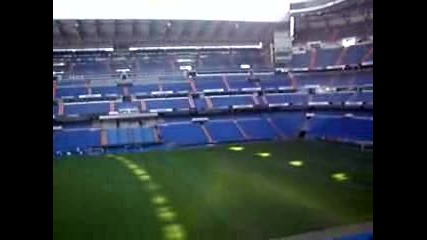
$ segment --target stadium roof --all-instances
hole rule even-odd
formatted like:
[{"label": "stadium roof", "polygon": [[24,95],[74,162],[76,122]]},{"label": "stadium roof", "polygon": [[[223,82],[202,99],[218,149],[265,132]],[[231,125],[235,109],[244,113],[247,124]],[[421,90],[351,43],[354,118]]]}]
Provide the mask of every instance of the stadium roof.
[{"label": "stadium roof", "polygon": [[103,0],[53,0],[53,19],[129,19],[162,20],[166,19],[175,20],[208,20],[233,21],[277,22],[286,19],[288,14],[291,0],[264,0],[260,1],[234,0],[135,0],[111,0],[107,1]]},{"label": "stadium roof", "polygon": [[277,23],[255,22],[215,21],[175,20],[53,20],[53,48],[60,48],[112,47],[119,45],[126,47],[167,46],[177,46],[196,45],[202,43],[206,45],[255,44],[271,40],[275,27]]}]

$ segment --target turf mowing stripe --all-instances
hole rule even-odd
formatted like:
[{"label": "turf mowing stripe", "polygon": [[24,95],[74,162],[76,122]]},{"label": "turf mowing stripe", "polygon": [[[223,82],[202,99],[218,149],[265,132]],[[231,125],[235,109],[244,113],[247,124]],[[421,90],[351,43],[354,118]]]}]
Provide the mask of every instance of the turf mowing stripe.
[{"label": "turf mowing stripe", "polygon": [[145,184],[145,188],[150,192],[151,196],[151,200],[156,210],[156,214],[160,221],[163,222],[163,235],[165,240],[186,240],[186,235],[184,227],[178,223],[177,218],[177,214],[169,204],[168,206],[169,201],[166,197],[158,192],[160,185],[156,184],[152,179],[148,172],[143,168],[139,166],[132,161],[123,157],[119,156],[112,155],[108,155],[109,157],[114,159],[120,162],[125,166],[141,181]]}]

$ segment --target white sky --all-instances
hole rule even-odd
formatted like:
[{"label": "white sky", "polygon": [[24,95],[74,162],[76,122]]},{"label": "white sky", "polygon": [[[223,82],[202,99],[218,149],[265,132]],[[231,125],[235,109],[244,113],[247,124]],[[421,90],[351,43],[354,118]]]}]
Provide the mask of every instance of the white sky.
[{"label": "white sky", "polygon": [[53,19],[167,19],[206,20],[254,21],[273,22],[282,20],[288,12],[291,0],[118,0],[53,0]]}]

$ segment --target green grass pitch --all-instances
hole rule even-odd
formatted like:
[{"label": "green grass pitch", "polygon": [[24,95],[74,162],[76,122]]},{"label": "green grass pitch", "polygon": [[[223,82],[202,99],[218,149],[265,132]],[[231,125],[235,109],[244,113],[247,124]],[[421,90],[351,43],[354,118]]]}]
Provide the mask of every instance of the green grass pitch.
[{"label": "green grass pitch", "polygon": [[[216,147],[112,156],[88,157],[69,157],[53,161],[53,232],[55,240],[137,240],[230,239],[270,239],[331,227],[371,221],[373,212],[372,169],[372,152],[363,152],[352,147],[322,142],[289,141],[270,143],[236,144]],[[232,151],[234,145],[244,147],[239,151]]]}]

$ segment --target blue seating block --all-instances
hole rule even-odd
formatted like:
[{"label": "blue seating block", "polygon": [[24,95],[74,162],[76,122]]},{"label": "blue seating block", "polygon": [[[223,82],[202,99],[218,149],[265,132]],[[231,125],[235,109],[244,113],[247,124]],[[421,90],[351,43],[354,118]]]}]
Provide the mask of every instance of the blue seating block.
[{"label": "blue seating block", "polygon": [[207,144],[207,139],[200,125],[191,123],[176,123],[172,124],[161,125],[159,129],[160,129],[161,134],[164,141],[174,143],[181,146],[190,145]]},{"label": "blue seating block", "polygon": [[129,88],[129,92],[132,94],[141,93],[150,93],[154,91],[159,91],[159,85],[157,84],[148,84],[146,85],[135,85]]},{"label": "blue seating block", "polygon": [[174,98],[150,99],[146,99],[145,102],[149,110],[154,109],[169,109],[167,108],[174,109],[189,109],[190,107],[189,102],[187,97],[183,97],[185,98]]},{"label": "blue seating block", "polygon": [[241,127],[248,136],[252,139],[260,140],[263,139],[275,139],[279,137],[279,136],[268,122],[263,118],[253,118],[251,119],[239,119],[238,122]]},{"label": "blue seating block", "polygon": [[86,103],[68,104],[64,105],[64,113],[67,115],[73,114],[84,115],[101,114],[105,114],[109,113],[110,108],[110,104],[108,102],[104,102],[92,103],[88,102]]},{"label": "blue seating block", "polygon": [[219,108],[224,107],[228,107],[234,105],[253,105],[254,103],[252,96],[248,95],[231,95],[229,96],[215,96],[211,97],[212,102],[214,107],[216,108],[219,107]]},{"label": "blue seating block", "polygon": [[335,65],[335,64],[339,57],[342,50],[342,48],[336,48],[332,49],[319,49],[317,52],[316,66],[323,67]]},{"label": "blue seating block", "polygon": [[57,97],[72,96],[76,97],[80,95],[86,95],[87,93],[87,89],[83,87],[71,87],[63,88],[59,87],[57,90]]},{"label": "blue seating block", "polygon": [[306,94],[294,93],[296,94],[266,94],[266,97],[268,101],[268,103],[272,104],[287,103],[291,103],[294,105],[303,105],[307,104],[308,99],[308,95]]},{"label": "blue seating block", "polygon": [[302,129],[304,125],[305,119],[304,113],[291,113],[287,114],[280,114],[279,116],[275,116],[271,117],[271,118],[273,122],[285,137],[297,137],[298,133]]},{"label": "blue seating block", "polygon": [[70,130],[54,131],[53,133],[54,151],[59,151],[63,152],[70,151],[70,152],[75,151],[77,147],[83,150],[91,147],[100,146],[100,129],[85,129],[83,130]]},{"label": "blue seating block", "polygon": [[122,87],[114,86],[102,86],[98,87],[92,87],[92,94],[103,94],[101,95],[112,94],[123,95],[123,92]]},{"label": "blue seating block", "polygon": [[365,119],[340,117],[326,117],[328,116],[316,117],[316,116],[311,120],[309,130],[307,135],[310,137],[323,137],[333,139],[347,140],[356,141],[373,141],[373,121],[369,119]]},{"label": "blue seating block", "polygon": [[239,141],[244,140],[244,138],[237,127],[235,123],[230,120],[219,120],[217,121],[210,121],[205,124],[211,135],[214,141],[219,142],[226,142]]},{"label": "blue seating block", "polygon": [[311,53],[310,51],[305,52],[307,53],[299,54],[294,54],[292,58],[292,62],[291,63],[292,67],[297,68],[309,67],[310,63]]}]

